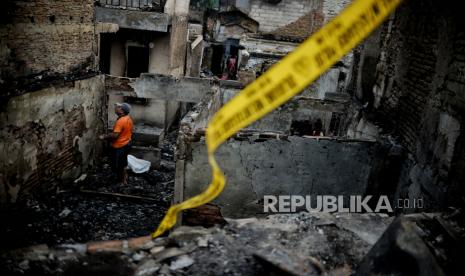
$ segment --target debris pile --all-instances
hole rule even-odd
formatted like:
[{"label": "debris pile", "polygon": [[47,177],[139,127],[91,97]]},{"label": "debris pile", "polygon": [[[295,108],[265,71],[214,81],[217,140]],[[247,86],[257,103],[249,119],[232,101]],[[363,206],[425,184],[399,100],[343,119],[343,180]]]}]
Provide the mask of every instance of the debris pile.
[{"label": "debris pile", "polygon": [[87,177],[83,177],[72,187],[68,185],[58,188],[58,192],[44,196],[38,195],[21,206],[19,205],[1,211],[2,225],[0,232],[0,240],[3,248],[14,248],[36,244],[45,243],[50,245],[64,243],[86,242],[92,240],[105,240],[118,239],[146,235],[150,233],[157,225],[170,205],[173,194],[174,178],[174,172],[172,168],[162,168],[156,171],[152,170],[143,174],[130,174],[128,186],[117,185],[113,180],[111,170],[107,164],[96,171],[89,173]]},{"label": "debris pile", "polygon": [[305,213],[272,215],[265,218],[227,219],[227,224],[210,228],[183,226],[178,227],[167,236],[154,239],[146,236],[124,240],[98,241],[85,244],[63,244],[53,247],[42,245],[2,252],[0,256],[0,275],[25,274],[33,275],[54,274],[78,275],[246,275],[348,275],[355,272],[359,275],[370,275],[374,272],[378,275],[458,275],[460,260],[460,250],[463,246],[465,231],[462,212],[450,214],[433,214],[429,213],[415,214],[395,218],[380,214],[320,213]]},{"label": "debris pile", "polygon": [[[352,269],[358,264],[393,219],[387,216],[364,214],[347,214],[335,215],[320,213],[315,214],[301,213],[299,214],[273,215],[263,219],[254,218],[235,220],[231,220],[223,227],[204,228],[199,226],[193,227],[182,226],[177,228],[166,237],[161,237],[153,240],[148,236],[126,240],[103,241],[84,244],[63,244],[51,249],[44,245],[8,252],[3,255],[5,261],[4,268],[9,273],[72,273],[78,266],[81,273],[116,273],[113,275],[129,275],[133,272],[137,275],[196,275],[200,274],[215,275],[223,274],[236,275],[248,275],[267,272],[286,273],[293,275],[319,275],[326,271],[337,269]],[[115,266],[120,268],[119,272],[114,272]]]}]

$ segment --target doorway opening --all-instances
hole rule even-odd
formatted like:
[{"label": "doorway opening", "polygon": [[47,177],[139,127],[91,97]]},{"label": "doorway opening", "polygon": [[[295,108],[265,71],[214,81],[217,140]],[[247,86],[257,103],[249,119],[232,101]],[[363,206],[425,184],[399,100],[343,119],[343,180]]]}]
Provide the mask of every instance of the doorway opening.
[{"label": "doorway opening", "polygon": [[133,46],[127,46],[127,70],[126,75],[131,78],[135,78],[139,77],[141,73],[147,73],[149,68],[149,47]]}]

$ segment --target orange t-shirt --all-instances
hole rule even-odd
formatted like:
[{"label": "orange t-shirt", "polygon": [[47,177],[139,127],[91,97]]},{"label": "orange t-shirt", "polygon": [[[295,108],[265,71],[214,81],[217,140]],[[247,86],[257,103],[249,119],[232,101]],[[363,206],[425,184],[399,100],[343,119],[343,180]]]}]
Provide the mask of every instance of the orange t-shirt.
[{"label": "orange t-shirt", "polygon": [[133,130],[133,122],[131,118],[127,115],[126,115],[117,119],[113,128],[113,132],[118,133],[119,133],[119,135],[117,139],[112,142],[112,147],[116,148],[120,148],[126,145],[131,141]]}]

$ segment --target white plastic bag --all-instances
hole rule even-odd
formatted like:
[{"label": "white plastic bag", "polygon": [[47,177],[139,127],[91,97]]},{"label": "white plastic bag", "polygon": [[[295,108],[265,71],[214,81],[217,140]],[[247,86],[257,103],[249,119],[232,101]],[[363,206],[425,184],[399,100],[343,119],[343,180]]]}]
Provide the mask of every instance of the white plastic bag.
[{"label": "white plastic bag", "polygon": [[139,159],[135,157],[132,155],[128,155],[127,160],[128,158],[128,165],[133,172],[136,173],[142,173],[146,172],[150,169],[151,163],[151,162],[141,159]]}]

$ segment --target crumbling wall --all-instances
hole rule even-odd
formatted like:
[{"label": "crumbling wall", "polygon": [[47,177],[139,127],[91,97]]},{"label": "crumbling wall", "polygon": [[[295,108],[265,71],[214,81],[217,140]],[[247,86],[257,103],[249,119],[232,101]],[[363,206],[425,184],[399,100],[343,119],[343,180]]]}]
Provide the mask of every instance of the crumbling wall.
[{"label": "crumbling wall", "polygon": [[[377,123],[385,133],[392,133],[410,153],[409,161],[405,163],[402,180],[398,187],[398,196],[414,198],[424,197],[429,207],[434,209],[450,205],[463,204],[463,172],[465,168],[464,156],[465,66],[464,50],[465,40],[465,29],[458,6],[450,2],[445,3],[435,0],[426,1],[410,1],[401,6],[380,31],[379,38],[374,37],[366,44],[362,58],[365,66],[358,70],[362,80],[359,84],[357,95],[365,104],[364,116],[358,116],[357,120],[366,120]],[[373,67],[373,58],[377,61]]]},{"label": "crumbling wall", "polygon": [[69,82],[64,85],[47,88],[15,97],[10,99],[0,114],[0,203],[11,203],[27,198],[31,193],[50,189],[59,181],[63,181],[78,178],[89,166],[93,166],[100,151],[101,142],[97,138],[99,133],[103,133],[103,111],[102,102],[104,90],[103,77],[99,76],[84,80]]},{"label": "crumbling wall", "polygon": [[[227,184],[224,192],[212,202],[219,206],[223,215],[229,217],[243,217],[254,216],[263,212],[263,196],[268,195],[365,195],[369,187],[371,171],[376,162],[375,158],[381,148],[381,144],[365,141],[305,138],[294,136],[286,137],[272,136],[256,133],[228,140],[215,155],[227,178]],[[183,156],[178,156],[184,162],[177,162],[185,166],[177,169],[176,179],[183,177],[183,198],[189,198],[202,192],[209,183],[211,177],[206,152],[206,146],[203,139],[198,140],[194,138],[189,143]]]},{"label": "crumbling wall", "polygon": [[96,48],[93,18],[94,14],[93,1],[89,0],[76,1],[72,0],[55,1],[49,0],[21,1],[14,1],[8,0],[2,10],[0,26],[0,74],[2,93],[3,97],[20,94],[23,90],[32,91],[38,88],[38,83],[45,83],[59,76],[66,75],[68,79],[75,79],[95,69],[95,54]]},{"label": "crumbling wall", "polygon": [[260,23],[258,31],[271,34],[278,38],[283,39],[300,40],[307,37],[315,31],[322,27],[324,23],[328,22],[342,11],[346,7],[352,2],[349,0],[317,0],[313,1],[301,0],[297,0],[281,1],[277,4],[270,3],[266,1],[255,0],[251,0],[249,16]]},{"label": "crumbling wall", "polygon": [[[323,133],[327,136],[340,136],[340,123],[344,120],[347,107],[348,107],[348,100],[323,100],[305,96],[298,96],[270,113],[256,122],[244,128],[246,131],[268,131],[286,134],[303,135],[312,135],[312,126],[320,119]],[[189,128],[193,131],[206,128],[209,121],[218,110],[226,103],[239,93],[243,87],[238,83],[234,81],[220,81],[218,85],[212,86],[211,92],[214,95],[210,98],[205,98],[203,102],[184,118],[185,122],[190,124]],[[297,129],[293,126],[300,124]]]},{"label": "crumbling wall", "polygon": [[[166,14],[160,12],[156,12],[136,10],[129,9],[125,8],[121,9],[122,8],[114,9],[116,8],[95,7],[95,22],[103,22],[107,23],[118,24],[120,28],[123,28],[135,30],[142,30],[162,32],[167,32],[170,21],[170,17]],[[136,1],[130,1],[134,3]]]},{"label": "crumbling wall", "polygon": [[[290,42],[250,38],[245,38],[239,42],[245,49],[249,56],[239,67],[240,71],[245,71],[249,72],[254,76],[259,76],[272,66],[278,62],[289,53],[299,46],[298,44]],[[321,76],[312,84],[303,91],[301,95],[319,99],[323,99],[328,98],[328,93],[335,93],[347,95],[347,90],[351,78],[353,57],[351,52]],[[238,81],[242,81],[240,77]]]},{"label": "crumbling wall", "polygon": [[[342,101],[319,100],[307,97],[297,97],[258,121],[242,130],[223,145],[215,155],[224,169],[228,182],[227,190],[213,203],[218,205],[225,216],[247,217],[261,212],[263,205],[261,201],[264,195],[287,195],[291,194],[306,195],[362,195],[377,191],[372,187],[381,187],[385,189],[385,183],[379,180],[384,175],[389,175],[388,171],[393,174],[390,179],[397,179],[399,173],[394,167],[388,154],[394,155],[388,144],[365,139],[353,140],[324,137],[310,137],[316,120],[322,120],[322,130],[326,136],[339,136],[340,121],[344,121],[348,102]],[[175,202],[179,202],[201,192],[209,182],[210,176],[204,137],[206,125],[216,111],[239,92],[240,87],[234,86],[238,82],[225,81],[220,83],[211,99],[203,101],[181,121],[177,144],[176,161]],[[392,195],[377,193],[377,195]]]},{"label": "crumbling wall", "polygon": [[[107,34],[101,39],[100,52],[102,56],[103,63],[108,63],[107,68],[100,68],[101,72],[108,73],[113,76],[118,76],[122,77],[127,75],[129,63],[137,63],[134,56],[130,57],[128,51],[129,47],[137,46],[149,51],[147,56],[148,62],[147,70],[142,73],[169,74],[170,33],[144,31],[131,29],[121,29],[112,34]],[[133,74],[131,77],[135,77]]]},{"label": "crumbling wall", "polygon": [[173,122],[178,115],[178,108],[179,102],[196,103],[211,95],[212,87],[212,80],[186,77],[179,79],[171,76],[152,74],[142,74],[140,78],[123,78],[111,76],[106,76],[106,89],[108,96],[108,118],[110,125],[117,119],[113,111],[115,102],[129,101],[133,108],[132,115],[136,125],[141,124],[164,129],[169,127],[169,122]]},{"label": "crumbling wall", "polygon": [[[321,8],[323,0],[317,0],[313,1],[301,0],[281,1],[277,4],[273,4],[266,1],[256,0],[250,0],[250,11],[249,16],[259,22],[259,31],[264,32],[270,32],[275,30],[297,20],[312,11]],[[302,26],[303,28],[307,28],[307,26]]]}]

